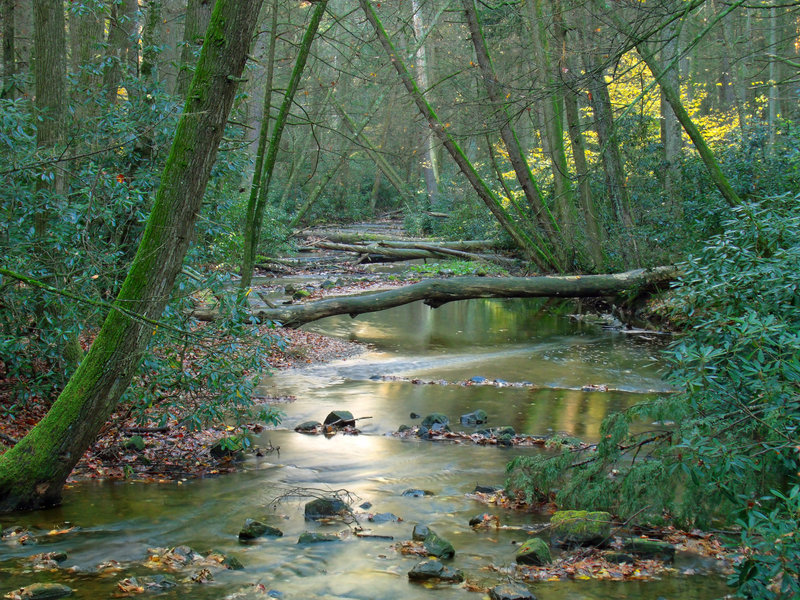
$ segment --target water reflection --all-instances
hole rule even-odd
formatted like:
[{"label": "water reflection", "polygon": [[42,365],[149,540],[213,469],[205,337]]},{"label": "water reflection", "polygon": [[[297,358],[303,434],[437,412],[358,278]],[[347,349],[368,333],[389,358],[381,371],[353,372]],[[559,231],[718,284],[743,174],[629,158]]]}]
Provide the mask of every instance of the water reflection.
[{"label": "water reflection", "polygon": [[[21,524],[45,530],[67,520],[81,527],[71,534],[43,539],[37,547],[0,545],[0,594],[33,581],[61,581],[76,589],[76,599],[114,597],[117,581],[132,574],[154,572],[140,565],[149,547],[187,544],[200,551],[214,548],[239,557],[246,569],[220,572],[208,585],[187,584],[157,596],[167,599],[265,598],[264,590],[277,590],[288,600],[313,598],[416,599],[462,599],[467,592],[457,586],[431,590],[408,582],[406,573],[417,560],[397,555],[388,541],[347,538],[332,544],[299,546],[296,539],[303,530],[340,531],[345,526],[309,524],[303,520],[303,499],[275,499],[296,488],[347,489],[378,512],[393,512],[404,521],[372,525],[374,532],[407,540],[414,523],[427,523],[453,542],[458,552],[453,563],[478,584],[495,584],[499,576],[482,568],[489,562],[502,565],[512,562],[516,543],[527,537],[521,531],[472,531],[468,519],[486,509],[463,495],[477,484],[502,484],[505,464],[516,454],[539,451],[534,448],[500,448],[396,439],[385,434],[410,421],[409,413],[445,412],[455,422],[459,415],[482,407],[490,415],[491,425],[511,425],[518,431],[539,434],[562,431],[589,440],[597,440],[599,424],[609,411],[619,410],[644,396],[632,393],[483,386],[427,385],[369,379],[378,374],[458,381],[474,376],[577,388],[590,382],[633,391],[665,388],[658,376],[657,348],[648,343],[570,321],[566,316],[571,307],[557,309],[537,301],[474,301],[449,304],[434,311],[421,303],[357,318],[333,318],[313,325],[314,330],[373,343],[376,350],[361,358],[283,374],[264,382],[268,391],[295,395],[298,400],[285,406],[286,418],[283,427],[260,434],[255,444],[281,446],[280,454],[248,459],[246,471],[229,476],[165,485],[83,483],[67,490],[63,507],[33,514],[0,516],[0,527]],[[693,598],[704,600],[721,596],[727,590],[719,577],[694,576],[644,583],[559,582],[532,587],[541,600],[621,598]],[[361,418],[362,436],[308,437],[290,430],[299,421],[322,418],[332,409],[348,409]],[[65,550],[70,556],[64,565],[86,571],[111,558],[124,564],[124,571],[104,576],[64,572],[31,573],[23,557],[46,550]],[[257,518],[283,530],[285,536],[242,546],[235,535],[247,517]],[[497,511],[504,524],[529,525],[547,517]],[[429,489],[435,495],[417,499],[400,495],[407,488]]]}]

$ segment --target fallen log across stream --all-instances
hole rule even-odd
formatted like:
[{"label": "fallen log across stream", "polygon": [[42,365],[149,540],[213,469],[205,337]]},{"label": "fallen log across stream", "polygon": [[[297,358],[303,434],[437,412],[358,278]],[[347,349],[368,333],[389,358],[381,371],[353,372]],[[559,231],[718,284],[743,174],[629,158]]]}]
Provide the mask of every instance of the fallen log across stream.
[{"label": "fallen log across stream", "polygon": [[[330,316],[348,314],[352,317],[365,313],[375,312],[422,300],[426,304],[434,308],[453,301],[480,298],[515,298],[546,297],[567,298],[612,296],[624,293],[636,296],[651,288],[666,284],[675,279],[678,273],[677,268],[670,266],[664,266],[646,270],[641,269],[615,274],[491,278],[487,277],[460,277],[430,279],[389,290],[328,298],[299,304],[253,309],[253,315],[260,319],[278,322],[284,326],[294,328],[310,322]],[[215,311],[198,309],[192,314],[200,320],[212,320],[217,317]]]}]

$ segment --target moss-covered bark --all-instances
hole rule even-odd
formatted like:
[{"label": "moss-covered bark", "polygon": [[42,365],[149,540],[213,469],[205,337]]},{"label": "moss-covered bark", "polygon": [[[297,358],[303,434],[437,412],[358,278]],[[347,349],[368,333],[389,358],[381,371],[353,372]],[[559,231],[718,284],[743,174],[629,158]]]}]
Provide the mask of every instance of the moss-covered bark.
[{"label": "moss-covered bark", "polygon": [[[121,310],[110,311],[92,347],[45,418],[15,446],[0,457],[0,511],[41,508],[60,502],[63,484],[71,471],[111,414],[138,367],[153,330],[150,320],[160,317],[186,253],[211,169],[245,61],[262,0],[218,0],[161,181],[147,226],[134,261],[115,303]],[[135,318],[130,311],[143,317]]]}]

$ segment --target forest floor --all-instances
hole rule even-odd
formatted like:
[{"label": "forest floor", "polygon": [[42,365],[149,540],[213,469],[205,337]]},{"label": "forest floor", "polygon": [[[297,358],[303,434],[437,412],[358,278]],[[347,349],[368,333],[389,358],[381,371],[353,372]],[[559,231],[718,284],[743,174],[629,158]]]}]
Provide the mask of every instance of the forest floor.
[{"label": "forest floor", "polygon": [[[162,413],[150,408],[144,418],[138,413],[134,415],[126,406],[121,406],[106,423],[96,441],[77,464],[69,481],[110,479],[115,480],[129,479],[146,482],[171,482],[235,471],[240,465],[229,457],[213,458],[210,451],[215,443],[234,432],[226,425],[216,425],[193,431],[172,415],[163,422]],[[300,330],[279,328],[269,330],[271,334],[281,336],[283,343],[272,348],[262,364],[264,372],[302,367],[309,364],[356,356],[366,350],[363,345]],[[24,401],[15,400],[15,391],[21,383],[3,376],[3,366],[0,361],[0,455],[24,436],[46,413],[55,399],[35,396]],[[292,399],[255,397],[255,404],[281,404]],[[261,431],[263,426],[253,421],[242,424],[242,428],[255,432]],[[145,442],[143,449],[138,449],[129,442],[136,435]],[[203,361],[203,353],[195,353],[192,361]],[[191,402],[203,401],[202,390]],[[264,452],[269,450],[253,448],[252,452]],[[191,371],[193,364],[187,364],[186,368]]]}]

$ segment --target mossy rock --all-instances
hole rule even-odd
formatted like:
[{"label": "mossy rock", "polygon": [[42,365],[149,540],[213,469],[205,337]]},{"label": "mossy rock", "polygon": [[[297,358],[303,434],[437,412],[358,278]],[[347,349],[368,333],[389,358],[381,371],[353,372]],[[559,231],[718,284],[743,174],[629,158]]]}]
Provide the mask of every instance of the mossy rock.
[{"label": "mossy rock", "polygon": [[72,594],[74,590],[66,585],[55,583],[35,583],[20,589],[15,592],[19,598],[26,600],[51,600],[68,596]]},{"label": "mossy rock", "polygon": [[435,425],[447,426],[449,423],[449,418],[445,415],[441,413],[433,413],[426,416],[423,420],[421,424],[424,427],[431,429]]},{"label": "mossy rock", "polygon": [[283,536],[283,532],[280,530],[253,519],[246,519],[244,524],[238,535],[239,539],[245,541],[252,540],[261,537],[279,537]]},{"label": "mossy rock", "polygon": [[612,519],[609,513],[601,511],[559,511],[553,514],[551,521],[551,530],[552,540],[555,545],[566,547],[604,545],[610,541]]},{"label": "mossy rock", "polygon": [[409,580],[414,581],[439,581],[453,583],[461,583],[464,579],[463,572],[457,569],[453,569],[443,564],[437,560],[427,560],[416,564],[408,573]]},{"label": "mossy rock", "polygon": [[296,432],[305,433],[317,433],[319,428],[323,425],[320,422],[311,420],[313,421],[305,421],[297,425],[294,429]]},{"label": "mossy rock", "polygon": [[522,564],[539,566],[543,566],[552,562],[552,559],[549,546],[543,539],[534,537],[527,540],[517,551],[515,560],[518,564]]},{"label": "mossy rock", "polygon": [[476,410],[476,411],[462,415],[460,418],[461,425],[466,426],[474,426],[486,423],[488,420],[488,416],[486,412],[481,409]]},{"label": "mossy rock", "polygon": [[338,428],[342,428],[348,426],[355,426],[355,421],[354,417],[350,411],[342,410],[336,410],[338,411],[333,411],[328,414],[324,421],[324,425]]},{"label": "mossy rock", "polygon": [[125,440],[122,445],[123,449],[137,451],[135,452],[140,452],[144,451],[145,447],[145,442],[142,436],[138,435],[134,435]]},{"label": "mossy rock", "polygon": [[658,540],[654,540],[639,538],[631,538],[624,541],[622,550],[627,553],[632,554],[639,558],[660,560],[666,562],[670,562],[674,559],[675,551],[675,547],[670,543]]},{"label": "mossy rock", "polygon": [[455,554],[455,549],[451,543],[431,530],[428,533],[423,542],[426,552],[431,555],[441,559],[451,559]]}]

